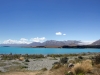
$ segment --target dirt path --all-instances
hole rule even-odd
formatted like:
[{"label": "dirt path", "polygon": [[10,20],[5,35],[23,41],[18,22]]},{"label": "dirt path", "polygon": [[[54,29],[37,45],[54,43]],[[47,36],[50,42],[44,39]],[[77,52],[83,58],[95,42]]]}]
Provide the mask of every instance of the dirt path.
[{"label": "dirt path", "polygon": [[49,71],[40,71],[38,72],[14,72],[4,73],[0,73],[0,75],[49,75]]},{"label": "dirt path", "polygon": [[36,75],[38,73],[36,72],[12,72],[8,73],[0,73],[0,75]]},{"label": "dirt path", "polygon": [[49,71],[46,71],[46,75],[49,75]]}]

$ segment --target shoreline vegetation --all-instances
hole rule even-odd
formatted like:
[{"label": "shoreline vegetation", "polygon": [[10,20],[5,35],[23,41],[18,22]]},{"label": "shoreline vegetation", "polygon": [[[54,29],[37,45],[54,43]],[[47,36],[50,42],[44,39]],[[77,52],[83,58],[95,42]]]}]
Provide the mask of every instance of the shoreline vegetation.
[{"label": "shoreline vegetation", "polygon": [[[13,53],[7,54],[0,54],[0,75],[17,75],[19,73],[21,75],[99,75],[100,73],[100,53],[88,52],[88,53],[68,54],[49,54],[45,55],[41,54],[11,54]],[[24,74],[22,73],[25,72]]]},{"label": "shoreline vegetation", "polygon": [[63,46],[35,46],[37,47],[31,46],[23,46],[21,47],[30,48],[99,48],[100,50],[100,45],[67,45]]},{"label": "shoreline vegetation", "polygon": [[100,45],[65,45],[63,46],[0,46],[1,47],[18,47],[31,48],[77,48],[81,49],[82,47],[82,49],[87,48],[95,48],[100,49]]}]

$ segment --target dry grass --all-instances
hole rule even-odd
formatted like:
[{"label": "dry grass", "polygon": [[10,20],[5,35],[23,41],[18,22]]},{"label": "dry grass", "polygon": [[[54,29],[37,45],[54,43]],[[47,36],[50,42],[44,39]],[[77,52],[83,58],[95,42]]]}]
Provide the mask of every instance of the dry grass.
[{"label": "dry grass", "polygon": [[39,72],[10,72],[8,73],[0,73],[0,75],[35,75]]},{"label": "dry grass", "polygon": [[65,75],[65,73],[69,71],[68,70],[64,65],[63,67],[61,67],[58,69],[56,69],[50,72],[49,75]]},{"label": "dry grass", "polygon": [[20,57],[19,60],[22,61],[26,58],[23,57]]},{"label": "dry grass", "polygon": [[74,64],[76,65],[71,69],[73,73],[77,75],[78,74],[84,74],[90,72],[91,72],[92,68],[92,61],[90,60],[84,60],[86,61],[82,61],[81,63]]},{"label": "dry grass", "polygon": [[76,63],[75,60],[69,60],[68,63],[72,63],[75,64]]},{"label": "dry grass", "polygon": [[100,64],[97,64],[96,67],[99,68],[100,68]]},{"label": "dry grass", "polygon": [[28,66],[17,65],[19,66],[12,66],[4,68],[5,69],[10,72],[19,72],[26,71],[27,67]]},{"label": "dry grass", "polygon": [[75,65],[71,70],[75,75],[80,74],[80,73],[85,74],[85,71],[83,66],[81,65],[83,64],[78,63],[76,64]]}]

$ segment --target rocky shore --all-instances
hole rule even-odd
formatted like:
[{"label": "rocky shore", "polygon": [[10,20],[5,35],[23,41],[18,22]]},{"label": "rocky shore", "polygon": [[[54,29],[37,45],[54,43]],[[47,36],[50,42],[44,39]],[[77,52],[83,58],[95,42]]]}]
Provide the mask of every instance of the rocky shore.
[{"label": "rocky shore", "polygon": [[[4,57],[6,57],[6,55],[1,55],[0,56],[0,72],[4,72],[13,71],[13,70],[16,71],[27,70],[29,71],[42,70],[43,68],[47,68],[45,69],[49,70],[54,66],[52,65],[56,62],[59,62],[62,57],[59,53],[58,57],[56,54],[52,54],[54,55],[49,55],[43,58],[44,57],[40,58],[33,58],[33,59],[29,57],[29,54],[28,57],[30,58],[26,59],[23,57],[18,58],[20,59],[12,59],[8,60],[7,58],[5,61]],[[78,57],[81,56],[83,60],[83,57],[85,59],[89,59],[93,57],[99,53],[87,53],[89,54],[85,54],[83,55],[79,54],[75,55],[76,54],[71,55],[73,54],[67,56],[68,60],[68,62],[73,61],[75,61],[81,58]],[[11,53],[10,56],[12,55]],[[8,56],[10,55],[7,55],[7,57]]]}]

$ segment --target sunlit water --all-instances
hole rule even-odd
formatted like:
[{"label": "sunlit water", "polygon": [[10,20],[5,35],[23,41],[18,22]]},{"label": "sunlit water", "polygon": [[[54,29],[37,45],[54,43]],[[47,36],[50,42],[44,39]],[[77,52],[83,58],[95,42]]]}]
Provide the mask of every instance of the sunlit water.
[{"label": "sunlit water", "polygon": [[14,47],[0,47],[0,54],[7,54],[11,53],[16,54],[61,54],[74,53],[81,53],[85,52],[83,53],[90,52],[100,52],[100,49],[93,49],[95,48],[91,49],[93,48],[89,49],[91,48],[83,49],[77,49],[71,48],[73,49],[65,48],[28,48]]}]

